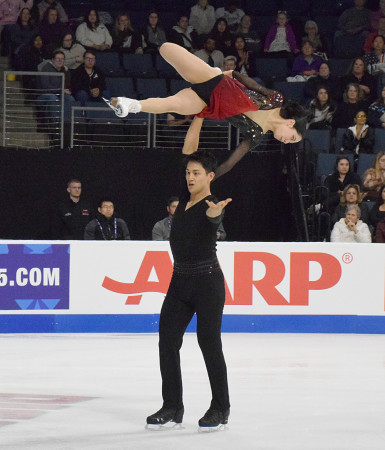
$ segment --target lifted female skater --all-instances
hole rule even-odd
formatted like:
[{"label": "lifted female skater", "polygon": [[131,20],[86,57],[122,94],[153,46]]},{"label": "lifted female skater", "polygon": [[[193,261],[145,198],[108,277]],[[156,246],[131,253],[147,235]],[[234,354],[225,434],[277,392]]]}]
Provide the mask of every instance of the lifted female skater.
[{"label": "lifted female skater", "polygon": [[185,115],[196,115],[186,139],[184,153],[192,153],[197,149],[199,141],[199,132],[204,118],[219,120],[227,119],[230,123],[240,129],[245,138],[246,142],[236,156],[238,160],[251,148],[259,144],[266,132],[272,131],[276,139],[284,143],[295,143],[301,140],[306,129],[307,113],[302,106],[294,102],[289,102],[282,107],[283,98],[278,92],[267,89],[261,86],[252,79],[234,71],[228,71],[221,73],[219,69],[211,67],[197,57],[178,45],[171,43],[164,43],[160,48],[160,53],[165,60],[174,67],[183,78],[192,84],[191,88],[184,89],[172,96],[164,98],[151,98],[140,101],[123,97],[116,97],[107,102],[119,117],[124,117],[131,113],[145,112],[157,114],[173,112]]}]

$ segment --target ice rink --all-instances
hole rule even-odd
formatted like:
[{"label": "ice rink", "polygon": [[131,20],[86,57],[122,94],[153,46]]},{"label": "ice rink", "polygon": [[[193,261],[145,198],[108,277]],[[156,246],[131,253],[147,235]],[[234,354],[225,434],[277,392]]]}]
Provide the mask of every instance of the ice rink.
[{"label": "ice rink", "polygon": [[156,334],[85,334],[29,335],[0,335],[0,449],[63,450],[164,450],[341,450],[383,450],[385,446],[385,335],[293,334],[223,334],[224,349],[227,362],[232,406],[228,430],[214,433],[198,433],[197,421],[208,408],[210,400],[209,385],[202,357],[194,334],[186,334],[182,351],[182,364],[185,408],[184,429],[157,432],[144,430],[145,417],[160,408],[161,403]]}]

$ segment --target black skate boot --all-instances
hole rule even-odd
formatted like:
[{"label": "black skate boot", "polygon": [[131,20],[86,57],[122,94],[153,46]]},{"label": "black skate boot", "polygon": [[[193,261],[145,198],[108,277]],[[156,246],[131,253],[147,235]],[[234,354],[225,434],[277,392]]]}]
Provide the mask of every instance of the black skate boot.
[{"label": "black skate boot", "polygon": [[160,430],[168,428],[168,429],[173,428],[178,429],[182,428],[181,424],[183,419],[184,409],[183,407],[179,409],[173,409],[162,407],[161,409],[152,415],[148,416],[146,422],[146,429],[155,430]]},{"label": "black skate boot", "polygon": [[199,432],[208,432],[222,430],[226,429],[226,426],[228,422],[228,418],[230,413],[229,409],[223,411],[215,409],[209,408],[205,414],[199,421]]}]

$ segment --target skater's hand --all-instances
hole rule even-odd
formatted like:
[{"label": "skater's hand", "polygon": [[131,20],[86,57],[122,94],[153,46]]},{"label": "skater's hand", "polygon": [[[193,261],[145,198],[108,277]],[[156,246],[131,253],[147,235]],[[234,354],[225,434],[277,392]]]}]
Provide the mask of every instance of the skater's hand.
[{"label": "skater's hand", "polygon": [[206,216],[214,218],[220,216],[223,210],[231,200],[233,199],[229,198],[228,199],[221,201],[217,203],[211,202],[213,201],[206,200],[206,202],[209,207],[206,212]]}]

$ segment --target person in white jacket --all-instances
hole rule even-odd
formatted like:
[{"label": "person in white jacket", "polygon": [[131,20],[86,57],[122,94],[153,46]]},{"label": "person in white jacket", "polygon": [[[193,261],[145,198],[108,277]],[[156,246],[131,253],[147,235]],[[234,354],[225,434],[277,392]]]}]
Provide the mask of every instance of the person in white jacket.
[{"label": "person in white jacket", "polygon": [[211,31],[215,23],[216,19],[214,7],[208,4],[208,0],[198,0],[197,4],[192,7],[189,20],[189,24],[194,28],[198,35],[208,35]]},{"label": "person in white jacket", "polygon": [[331,242],[348,242],[371,243],[371,234],[368,225],[360,220],[361,211],[358,205],[349,205],[347,208],[346,217],[341,219],[337,222],[335,224],[331,233]]},{"label": "person in white jacket", "polygon": [[110,49],[112,44],[112,38],[108,30],[104,24],[100,23],[98,12],[94,9],[90,9],[85,16],[84,22],[79,25],[76,31],[76,40],[85,47],[92,48],[96,50],[102,51]]}]

